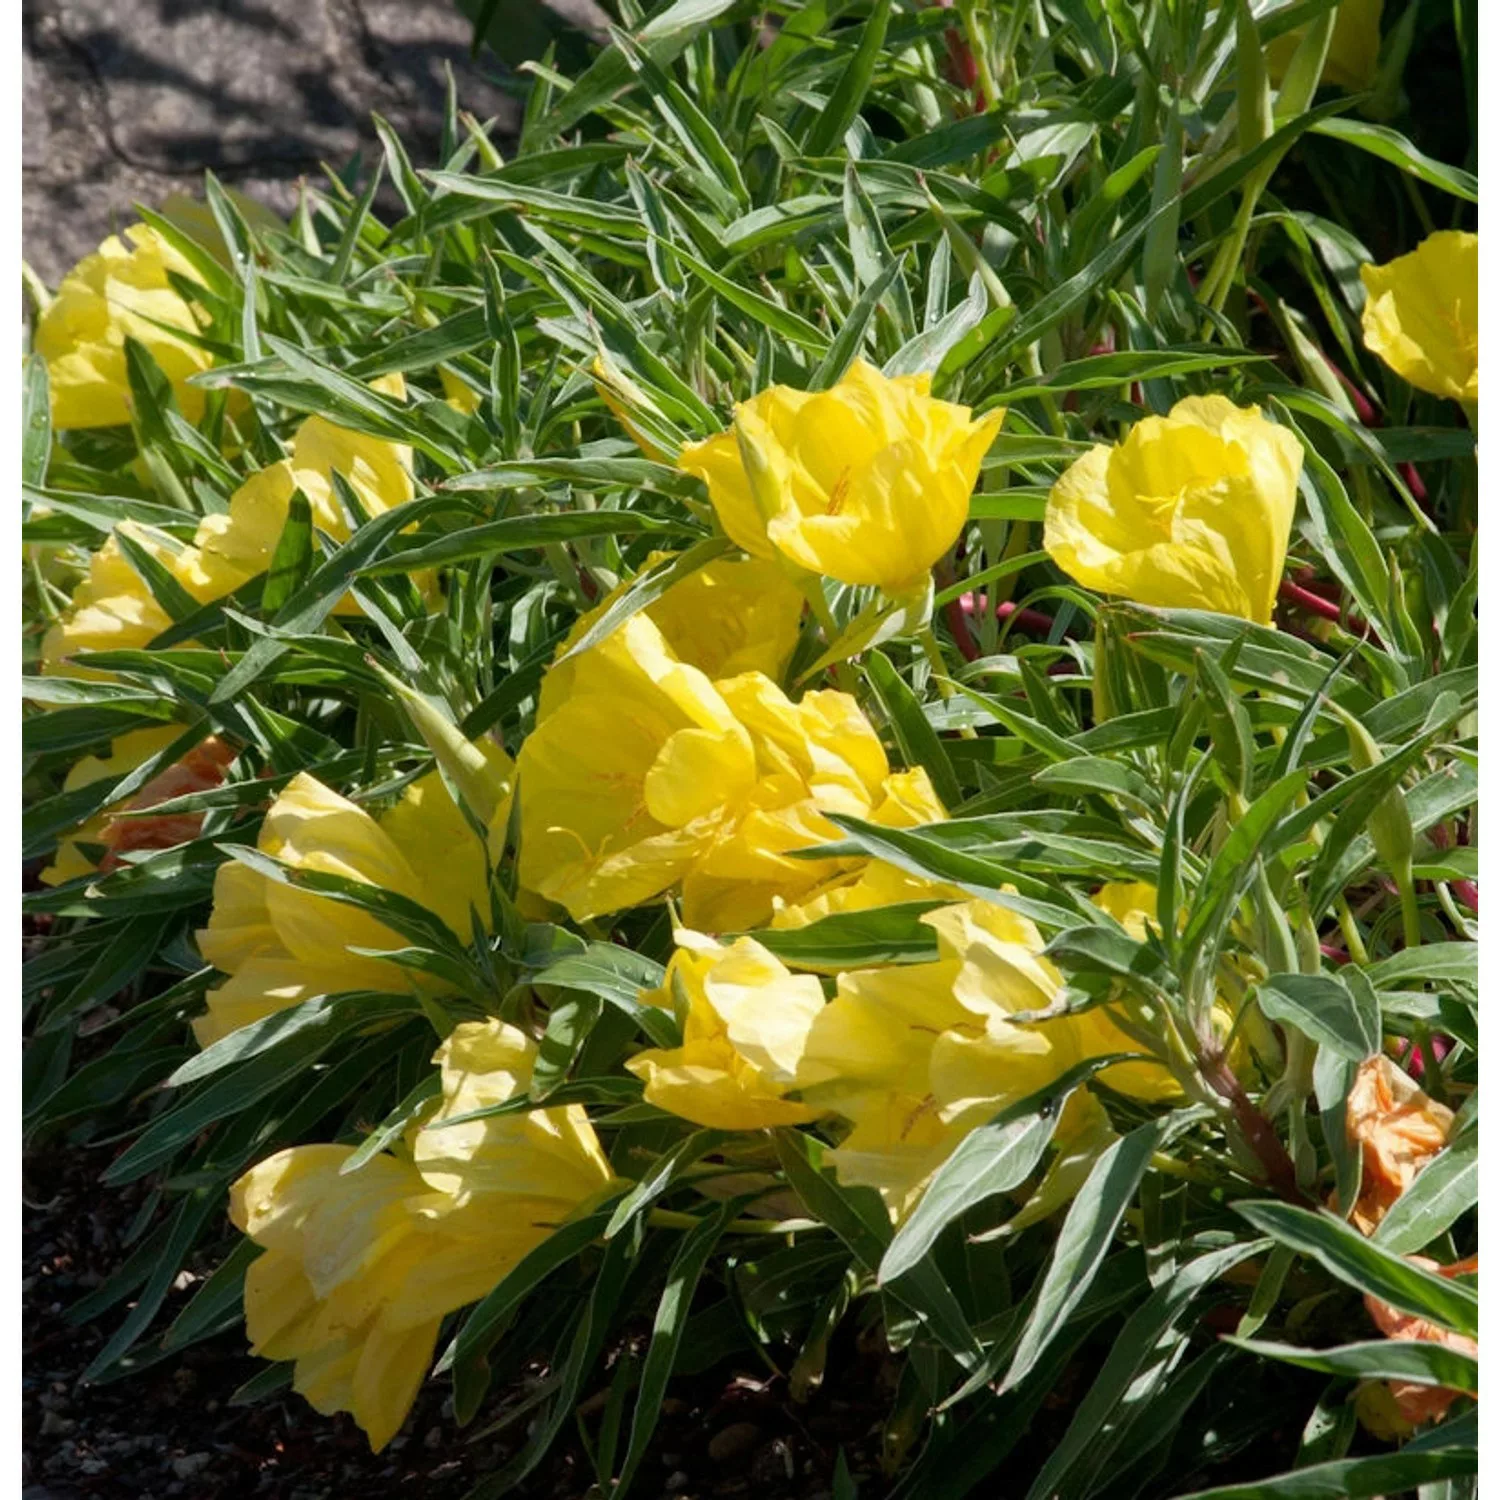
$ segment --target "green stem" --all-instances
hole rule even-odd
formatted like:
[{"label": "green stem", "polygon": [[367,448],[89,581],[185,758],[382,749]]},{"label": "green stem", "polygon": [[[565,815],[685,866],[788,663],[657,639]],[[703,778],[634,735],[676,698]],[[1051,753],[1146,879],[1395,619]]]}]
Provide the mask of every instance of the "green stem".
[{"label": "green stem", "polygon": [[[800,581],[803,593],[823,633],[827,647],[831,650],[839,634],[839,628],[823,591],[821,580],[818,576],[808,574]],[[857,682],[847,660],[831,664],[835,679],[840,689],[852,695],[857,693]]]},{"label": "green stem", "polygon": [[917,637],[934,676],[939,692],[946,698],[952,698],[954,691],[952,684],[947,680],[948,668],[932,626],[928,624],[919,631]]},{"label": "green stem", "polygon": [[1336,900],[1336,914],[1345,943],[1351,958],[1362,967],[1370,965],[1370,958],[1356,921],[1345,897],[1341,895]]},{"label": "green stem", "polygon": [[[791,1235],[822,1227],[819,1221],[808,1219],[796,1219],[776,1221],[741,1218],[729,1221],[725,1232],[758,1235]],[[695,1229],[704,1222],[703,1218],[691,1214],[653,1207],[648,1213],[648,1224],[653,1227],[686,1230]]]}]

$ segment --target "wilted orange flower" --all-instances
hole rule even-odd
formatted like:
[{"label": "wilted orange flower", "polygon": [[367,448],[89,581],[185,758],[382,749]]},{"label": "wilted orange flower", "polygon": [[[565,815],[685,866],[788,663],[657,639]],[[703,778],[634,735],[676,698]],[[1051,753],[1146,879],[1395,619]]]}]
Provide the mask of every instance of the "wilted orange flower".
[{"label": "wilted orange flower", "polygon": [[[1477,1360],[1479,1351],[1477,1341],[1418,1316],[1406,1313],[1366,1293],[1365,1302],[1368,1312],[1379,1330],[1389,1338],[1437,1343]],[[1393,1380],[1386,1383],[1401,1420],[1413,1426],[1440,1419],[1463,1391],[1408,1381]],[[1406,1256],[1409,1263],[1442,1276],[1470,1275],[1477,1271],[1477,1255],[1445,1267],[1425,1256]]]},{"label": "wilted orange flower", "polygon": [[1370,1058],[1361,1064],[1345,1110],[1349,1141],[1359,1149],[1362,1159],[1361,1190],[1350,1220],[1363,1233],[1369,1236],[1424,1165],[1445,1146],[1453,1126],[1453,1111],[1433,1100],[1389,1058],[1382,1054]]},{"label": "wilted orange flower", "polygon": [[168,849],[197,837],[203,824],[202,812],[168,813],[150,817],[121,815],[138,813],[175,798],[217,787],[223,782],[225,771],[237,756],[235,749],[216,737],[210,737],[148,783],[140,793],[107,821],[100,840],[108,851],[99,864],[103,874],[119,866],[124,855],[146,851]]},{"label": "wilted orange flower", "polygon": [[[218,786],[237,752],[218,738],[210,737],[152,779],[129,801],[102,809],[61,839],[54,860],[39,876],[43,884],[56,885],[84,876],[107,874],[121,865],[126,854],[170,848],[197,837],[203,824],[201,813],[167,814],[152,817],[122,816],[150,808],[169,799]],[[181,725],[169,724],[131,731],[115,739],[104,756],[88,756],[75,763],[63,785],[69,793],[101,778],[120,776],[163,750],[185,731]]]}]

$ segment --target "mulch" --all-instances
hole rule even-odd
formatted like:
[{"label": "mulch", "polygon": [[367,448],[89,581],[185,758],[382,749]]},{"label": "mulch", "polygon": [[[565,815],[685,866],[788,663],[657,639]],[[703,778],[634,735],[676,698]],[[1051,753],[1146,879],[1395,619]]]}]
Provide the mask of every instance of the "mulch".
[{"label": "mulch", "polygon": [[[377,1456],[348,1417],[322,1418],[288,1390],[249,1406],[230,1406],[232,1393],[265,1366],[247,1354],[242,1330],[221,1335],[114,1382],[86,1386],[79,1378],[127,1311],[117,1306],[93,1324],[73,1325],[67,1310],[105,1280],[129,1253],[124,1241],[150,1185],[100,1190],[98,1152],[58,1147],[36,1152],[23,1165],[23,1500],[167,1500],[171,1497],[278,1500],[462,1498],[473,1484],[499,1469],[526,1438],[524,1420],[484,1435],[544,1372],[531,1369],[518,1387],[495,1393],[467,1430],[455,1425],[443,1381],[428,1382],[402,1432]],[[673,1384],[634,1494],[643,1500],[754,1496],[756,1500],[829,1500],[837,1452],[843,1448],[864,1500],[880,1495],[879,1438],[896,1367],[881,1351],[843,1350],[822,1388],[801,1406],[789,1401],[783,1383],[749,1360]],[[582,1500],[591,1494],[594,1473],[580,1444],[565,1439],[518,1494],[524,1500]],[[163,1320],[192,1298],[191,1271],[171,1294]],[[604,1368],[583,1410],[602,1408],[610,1374]]]}]

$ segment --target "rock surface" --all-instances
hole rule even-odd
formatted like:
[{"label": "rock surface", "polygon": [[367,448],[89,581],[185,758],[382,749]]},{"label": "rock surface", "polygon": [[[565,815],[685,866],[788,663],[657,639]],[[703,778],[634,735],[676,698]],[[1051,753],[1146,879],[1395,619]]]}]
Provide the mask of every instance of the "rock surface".
[{"label": "rock surface", "polygon": [[449,0],[113,0],[23,0],[23,247],[30,265],[50,285],[113,230],[131,221],[134,202],[156,203],[174,191],[200,191],[204,168],[286,215],[295,207],[298,178],[320,176],[320,162],[341,171],[359,154],[367,162],[380,150],[369,116],[375,111],[391,121],[418,166],[432,164],[440,137],[448,64],[453,70],[460,106],[508,133],[519,112],[495,62],[470,60],[471,25]]}]

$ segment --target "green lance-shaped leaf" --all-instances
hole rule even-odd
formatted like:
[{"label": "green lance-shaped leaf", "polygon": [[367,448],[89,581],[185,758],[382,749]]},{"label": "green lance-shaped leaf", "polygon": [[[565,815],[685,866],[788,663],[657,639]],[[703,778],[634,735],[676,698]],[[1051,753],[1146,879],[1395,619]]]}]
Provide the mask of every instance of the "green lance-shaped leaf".
[{"label": "green lance-shaped leaf", "polygon": [[1476,1293],[1457,1282],[1428,1272],[1369,1240],[1331,1214],[1315,1212],[1284,1203],[1242,1202],[1233,1207],[1262,1232],[1318,1261],[1330,1274],[1363,1292],[1397,1308],[1438,1323],[1472,1337],[1478,1334],[1478,1299]]},{"label": "green lance-shaped leaf", "polygon": [[1066,1216],[1031,1314],[1003,1382],[1001,1392],[1018,1387],[1045,1352],[1086,1293],[1145,1174],[1165,1125],[1161,1120],[1138,1127],[1104,1151],[1093,1168]]},{"label": "green lance-shaped leaf", "polygon": [[1275,974],[1262,981],[1257,991],[1261,1008],[1267,1018],[1292,1024],[1311,1040],[1357,1063],[1379,1052],[1382,1038],[1379,1004],[1367,981],[1357,988],[1338,974]]}]

